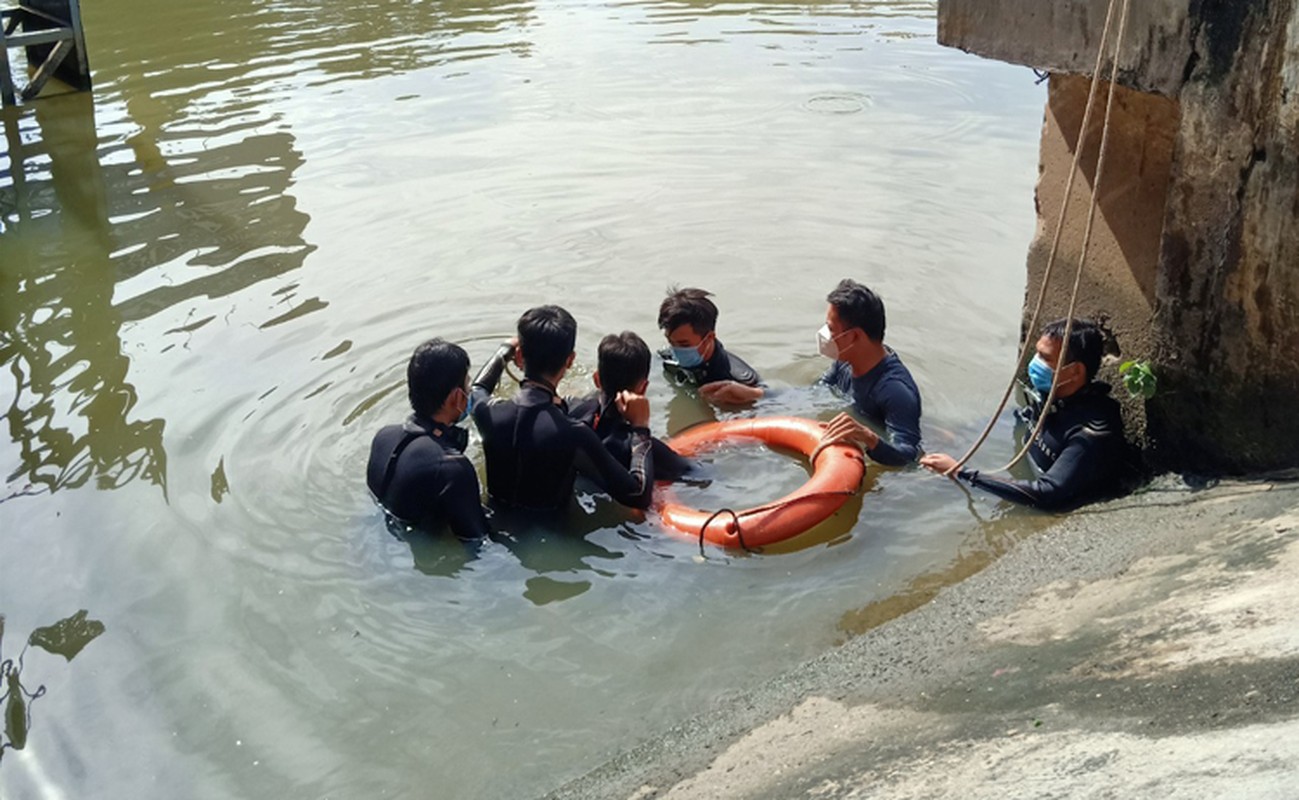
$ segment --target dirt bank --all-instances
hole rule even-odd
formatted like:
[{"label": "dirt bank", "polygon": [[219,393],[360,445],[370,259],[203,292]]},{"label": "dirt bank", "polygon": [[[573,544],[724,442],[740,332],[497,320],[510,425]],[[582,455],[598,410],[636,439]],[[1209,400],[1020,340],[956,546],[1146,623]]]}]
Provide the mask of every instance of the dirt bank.
[{"label": "dirt bank", "polygon": [[1293,776],[1299,773],[1299,604],[1299,483],[1231,483],[1197,491],[1169,481],[1137,496],[1074,514],[918,610],[894,620],[805,665],[620,756],[553,794],[551,798],[764,798],[1225,796],[1294,797]]}]

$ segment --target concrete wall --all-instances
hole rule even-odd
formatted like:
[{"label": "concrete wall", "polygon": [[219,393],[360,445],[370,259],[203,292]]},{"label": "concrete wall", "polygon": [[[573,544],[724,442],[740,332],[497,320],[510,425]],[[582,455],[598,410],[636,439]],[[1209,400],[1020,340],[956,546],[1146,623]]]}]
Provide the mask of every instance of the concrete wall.
[{"label": "concrete wall", "polygon": [[[1158,396],[1143,405],[1129,402],[1128,426],[1144,443],[1155,467],[1229,473],[1299,466],[1299,369],[1299,11],[1296,0],[1133,0],[1107,167],[1098,198],[1100,212],[1078,313],[1101,318],[1114,334],[1120,357],[1151,358],[1162,383]],[[1044,127],[1038,190],[1039,230],[1028,257],[1029,299],[1036,296],[1067,178],[1108,0],[939,0],[939,40],[987,56],[1052,70]],[[1079,249],[1091,184],[1079,176],[1062,246],[1048,308],[1062,314]],[[1084,136],[1081,175],[1093,174],[1099,135]]]},{"label": "concrete wall", "polygon": [[1231,11],[1236,17],[1202,28],[1195,47],[1203,55],[1182,90],[1183,117],[1176,148],[1156,292],[1159,344],[1157,355],[1169,388],[1149,405],[1151,431],[1160,461],[1196,469],[1252,470],[1299,465],[1299,254],[1299,23],[1293,0],[1255,0]]}]

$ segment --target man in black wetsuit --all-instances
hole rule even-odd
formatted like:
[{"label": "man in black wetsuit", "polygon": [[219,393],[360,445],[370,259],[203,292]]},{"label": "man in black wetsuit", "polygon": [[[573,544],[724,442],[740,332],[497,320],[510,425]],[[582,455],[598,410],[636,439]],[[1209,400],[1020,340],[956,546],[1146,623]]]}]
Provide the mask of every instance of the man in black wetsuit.
[{"label": "man in black wetsuit", "polygon": [[[1065,319],[1046,325],[1036,345],[1037,354],[1027,367],[1034,400],[1016,415],[1032,430],[1043,411],[1042,403],[1050,391],[1054,370],[1060,372],[1055,401],[1050,409],[1041,433],[1033,442],[1028,454],[1039,477],[1035,480],[1002,479],[982,475],[976,470],[960,469],[954,477],[1010,501],[1048,510],[1062,510],[1080,505],[1117,490],[1123,474],[1126,446],[1118,402],[1109,396],[1110,385],[1094,380],[1103,355],[1103,336],[1093,321],[1075,320],[1067,348],[1063,347]],[[925,455],[921,464],[941,474],[947,473],[957,461],[948,454]]]},{"label": "man in black wetsuit", "polygon": [[881,436],[846,413],[838,415],[826,427],[821,446],[839,442],[851,442],[860,445],[872,460],[890,466],[902,466],[915,461],[920,453],[920,430],[921,402],[918,390],[909,371],[894,351],[884,345],[885,312],[882,300],[866,286],[846,278],[827,296],[826,322],[817,335],[819,352],[834,361],[820,381],[851,397],[854,411],[884,429],[887,435]]},{"label": "man in black wetsuit", "polygon": [[[471,392],[473,418],[482,437],[487,464],[488,491],[493,500],[510,507],[533,510],[558,511],[570,504],[577,471],[590,476],[621,504],[646,509],[651,501],[654,475],[651,442],[648,428],[649,406],[645,396],[624,390],[615,397],[615,406],[631,426],[629,467],[621,465],[605,448],[592,428],[569,416],[566,402],[555,389],[573,362],[577,323],[567,311],[557,306],[543,306],[526,311],[519,320],[517,343],[503,344],[475,378]],[[526,375],[517,396],[509,400],[490,399],[505,367],[505,359],[513,357]]]},{"label": "man in black wetsuit", "polygon": [[699,387],[700,394],[710,402],[732,405],[745,404],[764,396],[760,377],[752,367],[726,350],[715,334],[718,311],[708,292],[695,288],[671,289],[659,308],[658,323],[669,344],[670,349],[660,352],[666,367],[686,381]]},{"label": "man in black wetsuit", "polygon": [[367,470],[367,485],[378,502],[398,521],[431,530],[446,526],[461,540],[476,540],[488,535],[488,526],[480,500],[479,482],[473,465],[463,454],[469,432],[455,424],[465,418],[469,402],[468,383],[469,358],[461,347],[437,338],[421,344],[410,358],[407,371],[408,393],[413,412],[404,424],[383,427],[373,439]]},{"label": "man in black wetsuit", "polygon": [[[646,393],[651,362],[650,348],[642,338],[634,332],[626,331],[620,334],[609,334],[602,339],[598,348],[598,368],[593,377],[598,392],[571,404],[570,414],[595,430],[605,446],[625,468],[630,465],[634,429],[618,408],[616,398],[623,390],[642,395]],[[693,463],[656,438],[651,437],[655,480],[676,480],[691,471]]]}]

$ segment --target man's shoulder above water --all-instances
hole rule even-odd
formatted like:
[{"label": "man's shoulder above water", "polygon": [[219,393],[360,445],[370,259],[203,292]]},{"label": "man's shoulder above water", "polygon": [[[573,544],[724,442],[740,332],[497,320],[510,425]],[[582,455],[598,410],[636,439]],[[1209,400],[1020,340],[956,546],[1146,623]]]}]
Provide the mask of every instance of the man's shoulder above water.
[{"label": "man's shoulder above water", "polygon": [[755,386],[761,384],[761,379],[757,372],[743,359],[730,353],[719,339],[716,343],[713,357],[704,365],[705,375],[705,382],[712,382],[724,380],[733,380],[744,385]]}]

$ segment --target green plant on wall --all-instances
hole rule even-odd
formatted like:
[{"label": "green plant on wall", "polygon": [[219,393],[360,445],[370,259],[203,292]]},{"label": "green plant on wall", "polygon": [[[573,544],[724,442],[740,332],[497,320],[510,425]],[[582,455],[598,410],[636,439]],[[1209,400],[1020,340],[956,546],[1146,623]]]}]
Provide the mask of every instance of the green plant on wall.
[{"label": "green plant on wall", "polygon": [[1149,362],[1142,360],[1129,360],[1120,365],[1119,372],[1125,387],[1131,396],[1150,400],[1157,392],[1157,378]]}]

